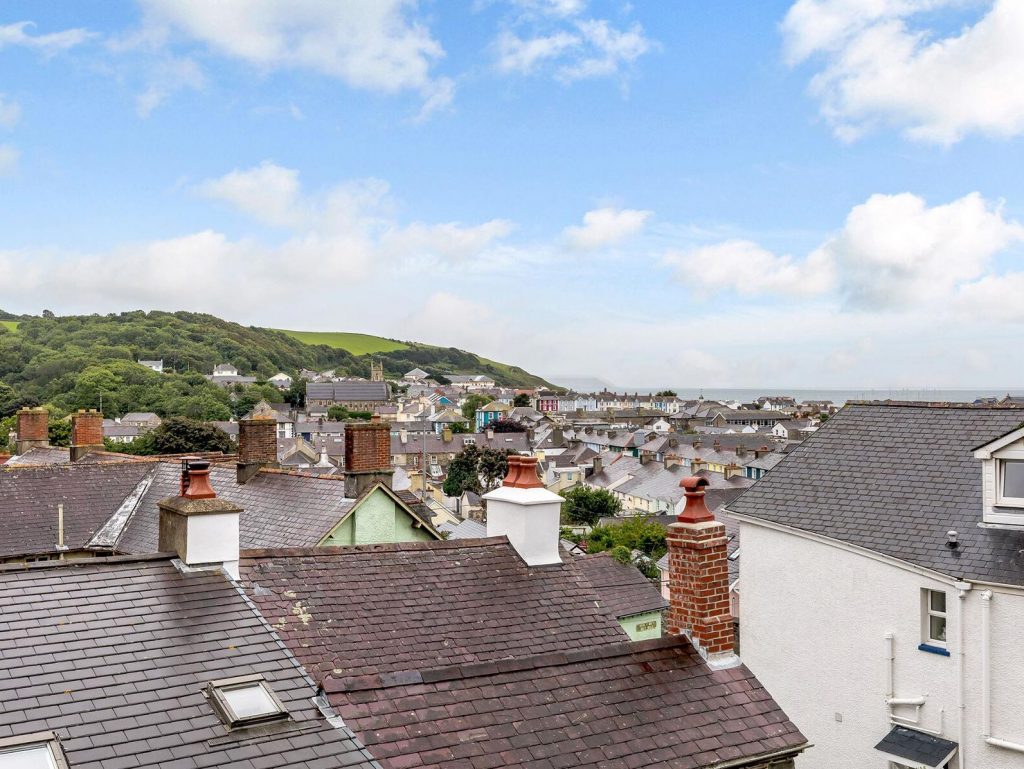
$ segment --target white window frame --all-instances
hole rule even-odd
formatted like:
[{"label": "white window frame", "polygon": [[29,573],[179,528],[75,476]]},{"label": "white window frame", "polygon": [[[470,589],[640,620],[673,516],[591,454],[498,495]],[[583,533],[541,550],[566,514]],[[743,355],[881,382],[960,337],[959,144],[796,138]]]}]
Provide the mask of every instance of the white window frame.
[{"label": "white window frame", "polygon": [[1005,456],[1000,456],[995,459],[996,483],[996,505],[1002,507],[1013,507],[1024,508],[1024,497],[1006,497],[1003,493],[1005,465],[1006,462],[1019,462],[1024,464],[1024,451],[1017,450],[1004,452]]},{"label": "white window frame", "polygon": [[[948,640],[949,617],[948,606],[948,594],[945,590],[922,588],[922,644],[943,648],[947,648],[947,640],[934,639],[931,634],[931,621],[933,617],[941,617],[944,623],[945,634]],[[932,608],[932,594],[943,594],[946,610],[939,611]]]},{"label": "white window frame", "polygon": [[55,733],[47,731],[13,737],[0,740],[0,759],[3,755],[39,747],[44,747],[48,750],[52,765],[58,769],[70,769]]}]

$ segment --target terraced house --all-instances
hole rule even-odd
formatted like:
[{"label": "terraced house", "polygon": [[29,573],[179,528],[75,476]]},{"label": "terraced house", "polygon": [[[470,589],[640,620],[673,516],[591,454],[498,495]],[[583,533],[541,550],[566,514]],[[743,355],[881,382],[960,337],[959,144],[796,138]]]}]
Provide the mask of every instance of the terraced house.
[{"label": "terraced house", "polygon": [[157,554],[0,566],[0,767],[224,766],[325,767],[610,767],[692,766],[784,769],[808,746],[805,739],[736,655],[716,613],[723,584],[713,563],[724,556],[724,538],[695,489],[692,507],[672,529],[673,594],[666,637],[632,642],[574,558],[561,552],[558,542],[559,498],[540,487],[534,458],[514,457],[504,486],[490,493],[487,538],[339,547],[268,547],[241,550],[248,502],[218,496],[206,462],[188,464],[173,495],[159,499]]}]

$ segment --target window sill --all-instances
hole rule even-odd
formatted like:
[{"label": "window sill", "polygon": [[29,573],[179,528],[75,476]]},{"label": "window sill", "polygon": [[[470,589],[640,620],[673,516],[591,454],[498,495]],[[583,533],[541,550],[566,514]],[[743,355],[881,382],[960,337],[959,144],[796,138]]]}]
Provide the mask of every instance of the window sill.
[{"label": "window sill", "polygon": [[918,645],[918,650],[947,657],[951,656],[950,652],[948,649],[938,646],[922,643]]}]

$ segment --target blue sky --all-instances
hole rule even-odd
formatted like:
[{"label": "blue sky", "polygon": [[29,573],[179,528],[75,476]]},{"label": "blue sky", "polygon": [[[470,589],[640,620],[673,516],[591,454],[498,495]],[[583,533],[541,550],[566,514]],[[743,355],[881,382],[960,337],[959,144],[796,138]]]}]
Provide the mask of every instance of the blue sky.
[{"label": "blue sky", "polygon": [[256,325],[362,331],[465,348],[546,374],[596,375],[623,385],[770,387],[1008,387],[1024,383],[1024,360],[1015,355],[1024,322],[1024,195],[1020,180],[1024,125],[1024,7],[1013,0],[800,0],[796,2],[602,2],[598,0],[370,0],[62,2],[8,2],[0,8],[0,307],[17,312],[107,312],[138,308],[195,309]]}]

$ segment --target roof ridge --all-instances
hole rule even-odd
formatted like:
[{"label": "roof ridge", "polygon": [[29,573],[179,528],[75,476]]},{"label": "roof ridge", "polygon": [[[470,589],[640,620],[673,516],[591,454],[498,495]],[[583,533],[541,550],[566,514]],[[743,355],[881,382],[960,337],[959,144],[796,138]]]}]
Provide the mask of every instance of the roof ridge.
[{"label": "roof ridge", "polygon": [[327,693],[361,691],[479,677],[576,663],[598,659],[628,656],[658,649],[691,647],[689,640],[682,636],[667,636],[655,639],[601,644],[568,651],[544,652],[525,656],[423,669],[336,678],[329,675],[324,678],[321,685]]},{"label": "roof ridge", "polygon": [[1003,411],[1012,410],[1024,410],[1024,404],[1010,403],[1003,404],[995,403],[976,403],[945,401],[913,401],[891,400],[848,400],[845,406],[876,406],[917,408],[944,409],[991,410]]},{"label": "roof ridge", "polygon": [[96,565],[102,565],[160,561],[168,561],[178,557],[176,553],[148,553],[141,554],[106,556],[100,556],[89,558],[80,558],[61,560],[52,560],[23,563],[0,563],[0,573],[33,570],[42,570],[52,568],[65,568]]},{"label": "roof ridge", "polygon": [[319,546],[296,548],[254,548],[241,550],[240,555],[241,559],[283,558],[317,556],[336,556],[354,553],[368,553],[457,549],[489,547],[509,544],[508,537],[502,536],[466,539],[420,541],[355,545]]}]

